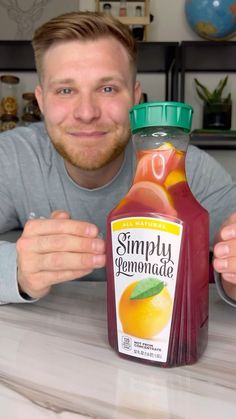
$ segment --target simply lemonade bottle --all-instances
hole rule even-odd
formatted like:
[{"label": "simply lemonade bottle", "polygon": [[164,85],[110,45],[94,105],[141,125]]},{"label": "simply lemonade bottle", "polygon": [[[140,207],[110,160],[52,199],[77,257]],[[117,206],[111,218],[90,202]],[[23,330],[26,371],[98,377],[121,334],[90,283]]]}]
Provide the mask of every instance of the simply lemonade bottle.
[{"label": "simply lemonade bottle", "polygon": [[185,172],[185,159],[188,142],[188,133],[191,127],[192,108],[184,103],[176,102],[154,102],[141,104],[133,107],[130,112],[131,127],[137,156],[137,166],[132,186],[127,194],[109,215],[107,222],[107,250],[108,254],[107,277],[108,332],[110,345],[123,357],[146,363],[168,367],[195,363],[206,347],[208,332],[208,289],[209,231],[208,214],[193,196],[188,185]]}]

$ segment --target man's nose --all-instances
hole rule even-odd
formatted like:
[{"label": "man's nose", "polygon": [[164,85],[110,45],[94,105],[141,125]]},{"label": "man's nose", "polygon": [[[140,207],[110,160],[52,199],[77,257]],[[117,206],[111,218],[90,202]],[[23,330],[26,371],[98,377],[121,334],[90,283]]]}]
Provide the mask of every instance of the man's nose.
[{"label": "man's nose", "polygon": [[79,119],[86,123],[90,122],[95,119],[99,118],[101,112],[100,110],[100,106],[94,95],[88,94],[80,94],[76,99],[75,103],[74,112],[74,117],[75,119]]}]

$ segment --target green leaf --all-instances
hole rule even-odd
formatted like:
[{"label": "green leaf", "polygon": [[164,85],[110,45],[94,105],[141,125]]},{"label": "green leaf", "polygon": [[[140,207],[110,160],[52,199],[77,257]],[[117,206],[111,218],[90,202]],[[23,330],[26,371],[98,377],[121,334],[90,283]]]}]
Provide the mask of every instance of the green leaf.
[{"label": "green leaf", "polygon": [[231,97],[231,93],[229,93],[227,97],[223,100],[223,103],[230,104],[232,100]]},{"label": "green leaf", "polygon": [[220,80],[218,87],[218,95],[221,97],[223,90],[226,85],[228,80],[228,76],[227,75],[224,79]]},{"label": "green leaf", "polygon": [[144,279],[139,281],[136,286],[133,290],[130,296],[130,300],[142,299],[150,297],[158,294],[161,292],[165,285],[165,283],[157,278],[146,278]]},{"label": "green leaf", "polygon": [[200,90],[201,89],[196,88],[197,93],[200,99],[201,99],[205,102],[209,101],[208,100],[208,98],[203,94],[202,93]]},{"label": "green leaf", "polygon": [[221,79],[216,87],[213,91],[209,91],[209,89],[201,83],[196,78],[194,79],[195,83],[196,90],[199,97],[201,99],[206,103],[210,104],[221,103],[229,103],[231,102],[231,98],[224,98],[222,97],[223,91],[228,81],[228,76],[224,77],[226,78]]}]

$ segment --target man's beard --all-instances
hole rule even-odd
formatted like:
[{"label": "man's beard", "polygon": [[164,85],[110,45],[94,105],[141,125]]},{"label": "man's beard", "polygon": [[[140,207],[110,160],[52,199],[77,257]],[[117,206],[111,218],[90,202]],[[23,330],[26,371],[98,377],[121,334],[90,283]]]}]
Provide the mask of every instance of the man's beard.
[{"label": "man's beard", "polygon": [[54,147],[59,154],[68,162],[72,165],[80,169],[90,171],[96,170],[104,167],[114,160],[123,153],[130,139],[131,134],[130,129],[123,130],[122,134],[122,138],[119,138],[118,134],[112,133],[108,134],[113,136],[111,141],[110,137],[104,139],[106,147],[102,147],[101,149],[95,149],[95,147],[89,146],[89,139],[88,142],[88,147],[84,146],[77,148],[75,144],[71,144],[67,137],[63,138],[63,136],[55,138],[55,136],[51,130],[47,128],[49,136]]}]

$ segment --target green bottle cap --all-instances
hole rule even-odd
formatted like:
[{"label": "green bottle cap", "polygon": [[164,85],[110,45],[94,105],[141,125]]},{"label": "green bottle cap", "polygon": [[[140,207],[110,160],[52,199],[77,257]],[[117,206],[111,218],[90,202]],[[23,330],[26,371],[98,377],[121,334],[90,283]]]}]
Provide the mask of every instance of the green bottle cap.
[{"label": "green bottle cap", "polygon": [[131,108],[129,113],[130,117],[131,129],[133,133],[142,128],[154,126],[160,126],[177,127],[189,132],[191,128],[193,108],[185,103],[177,102],[165,101],[167,102],[150,102],[142,103]]}]

